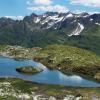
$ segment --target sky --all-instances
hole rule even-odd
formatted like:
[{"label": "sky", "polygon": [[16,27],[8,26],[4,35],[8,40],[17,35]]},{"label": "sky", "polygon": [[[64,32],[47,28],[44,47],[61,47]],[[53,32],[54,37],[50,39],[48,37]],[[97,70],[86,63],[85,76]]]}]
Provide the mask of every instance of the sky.
[{"label": "sky", "polygon": [[3,16],[9,17],[22,19],[23,17],[32,13],[40,14],[48,11],[59,12],[67,12],[69,11],[77,13],[83,12],[94,13],[100,12],[100,0],[0,0],[0,17],[5,17]]}]

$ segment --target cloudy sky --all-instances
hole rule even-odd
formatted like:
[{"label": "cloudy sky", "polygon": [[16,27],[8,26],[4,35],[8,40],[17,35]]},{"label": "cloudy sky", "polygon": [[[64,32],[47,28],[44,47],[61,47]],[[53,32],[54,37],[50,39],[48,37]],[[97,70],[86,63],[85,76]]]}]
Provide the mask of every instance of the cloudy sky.
[{"label": "cloudy sky", "polygon": [[22,16],[28,15],[33,12],[37,13],[38,14],[44,13],[44,12],[48,11],[52,11],[57,12],[55,11],[61,12],[65,12],[70,11],[79,13],[77,12],[91,12],[89,13],[96,12],[100,12],[100,0],[0,0],[0,17],[3,16],[7,16],[7,17],[11,16],[12,17],[16,17],[16,16],[20,18],[22,18]]}]

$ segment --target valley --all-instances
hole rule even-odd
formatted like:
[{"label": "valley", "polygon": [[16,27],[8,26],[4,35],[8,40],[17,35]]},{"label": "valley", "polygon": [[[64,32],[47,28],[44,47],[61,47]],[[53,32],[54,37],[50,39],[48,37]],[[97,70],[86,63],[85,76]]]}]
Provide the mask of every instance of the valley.
[{"label": "valley", "polygon": [[[100,82],[99,77],[99,72],[100,74],[99,67],[100,57],[96,54],[92,52],[82,49],[70,46],[60,45],[51,45],[44,48],[26,48],[14,46],[5,45],[1,45],[0,48],[1,55],[6,54],[2,56],[6,56],[3,58],[1,57],[2,65],[4,67],[0,67],[1,72],[0,73],[0,77],[2,74],[2,76],[0,80],[0,88],[2,92],[1,91],[0,98],[2,100],[12,100],[22,100],[23,98],[26,100],[32,100],[32,99],[41,95],[40,98],[49,98],[46,100],[53,100],[51,99],[58,100],[66,100],[66,99],[70,100],[70,98],[75,98],[73,99],[77,100],[77,98],[81,98],[78,100],[91,100],[95,97],[96,99],[100,98],[99,84],[95,83],[96,82]],[[26,66],[27,64],[27,66],[31,65],[33,65],[37,67],[45,69],[44,70],[45,71],[38,76],[38,74],[34,75],[25,75],[24,77],[23,73],[17,73],[16,70],[17,67]],[[28,60],[28,59],[32,59],[45,65],[48,69],[47,68],[46,70],[44,66]],[[2,68],[6,69],[6,67],[9,67],[9,69],[10,70],[1,71],[3,70]],[[65,75],[59,72],[54,71],[57,70],[63,72]],[[17,49],[17,51],[22,51],[23,53],[19,52],[15,53]],[[30,51],[27,53],[32,56],[28,56],[26,51]],[[43,79],[44,77],[48,79],[47,81]],[[74,74],[83,76],[82,77],[78,76],[74,76],[76,75]],[[6,66],[6,62],[8,62],[9,66],[8,65],[8,63]],[[9,58],[5,58],[6,57],[10,57],[10,60]],[[6,76],[3,79],[2,77]],[[91,71],[93,72],[95,73],[91,73]],[[27,59],[26,56],[28,57]]]},{"label": "valley", "polygon": [[85,12],[77,14],[70,12],[65,13],[51,12],[47,12],[40,15],[33,13],[29,16],[25,16],[22,20],[12,20],[14,19],[4,17],[0,18],[0,100],[38,100],[45,97],[45,100],[99,100],[100,98],[100,13],[89,14]]}]

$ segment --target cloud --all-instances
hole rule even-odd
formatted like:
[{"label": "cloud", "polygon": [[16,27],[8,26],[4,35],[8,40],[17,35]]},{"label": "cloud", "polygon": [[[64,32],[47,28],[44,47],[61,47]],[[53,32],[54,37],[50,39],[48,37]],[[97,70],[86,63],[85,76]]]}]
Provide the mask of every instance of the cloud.
[{"label": "cloud", "polygon": [[25,17],[21,16],[5,16],[6,18],[10,18],[14,20],[21,20]]},{"label": "cloud", "polygon": [[50,5],[54,2],[51,0],[28,0],[27,3],[29,5],[43,5],[41,6],[45,5],[44,6]]},{"label": "cloud", "polygon": [[28,0],[27,2],[28,6],[27,9],[31,11],[44,12],[48,11],[51,12],[51,11],[56,12],[64,12],[68,11],[68,8],[62,5],[58,4],[54,4],[54,1],[52,0]]},{"label": "cloud", "polygon": [[50,0],[34,0],[34,4],[39,5],[51,5],[53,2]]},{"label": "cloud", "polygon": [[54,5],[51,5],[47,6],[40,6],[28,7],[27,9],[31,10],[32,11],[47,11],[60,12],[67,12],[68,10],[68,8],[64,6],[58,5],[56,5],[52,6]]},{"label": "cloud", "polygon": [[72,4],[75,4],[87,6],[94,7],[100,7],[100,0],[70,0],[71,5]]}]

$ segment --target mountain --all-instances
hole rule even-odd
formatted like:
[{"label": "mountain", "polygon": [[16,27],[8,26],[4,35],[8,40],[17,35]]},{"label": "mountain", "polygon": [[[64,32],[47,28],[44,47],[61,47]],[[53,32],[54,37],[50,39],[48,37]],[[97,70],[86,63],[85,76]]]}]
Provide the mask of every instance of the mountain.
[{"label": "mountain", "polygon": [[38,46],[44,47],[45,46],[51,44],[65,44],[72,45],[83,48],[91,50],[99,54],[100,54],[100,16],[99,12],[98,14],[89,14],[85,12],[78,14],[77,14],[70,12],[65,13],[51,12],[46,12],[45,14],[39,15],[33,13],[29,16],[24,17],[24,19],[22,20],[15,20],[8,18],[2,17],[4,18],[0,18],[0,44],[1,44],[20,45],[29,47]]}]

